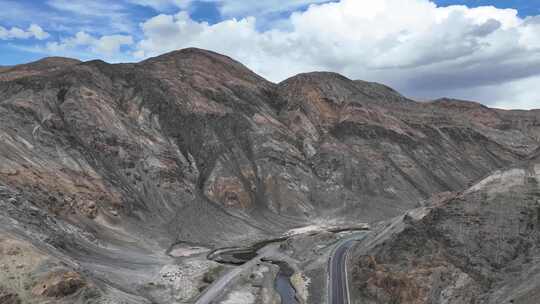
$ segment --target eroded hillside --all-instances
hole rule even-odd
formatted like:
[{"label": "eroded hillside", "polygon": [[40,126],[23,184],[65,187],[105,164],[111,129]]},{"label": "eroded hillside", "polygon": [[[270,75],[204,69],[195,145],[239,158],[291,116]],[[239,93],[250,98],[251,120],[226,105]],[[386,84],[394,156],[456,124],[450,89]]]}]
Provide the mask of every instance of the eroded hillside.
[{"label": "eroded hillside", "polygon": [[534,153],[530,160],[511,168],[494,172],[465,191],[447,194],[429,201],[427,205],[380,225],[365,241],[357,245],[353,260],[353,281],[356,303],[536,303],[540,287],[538,273],[540,209],[540,154]]}]

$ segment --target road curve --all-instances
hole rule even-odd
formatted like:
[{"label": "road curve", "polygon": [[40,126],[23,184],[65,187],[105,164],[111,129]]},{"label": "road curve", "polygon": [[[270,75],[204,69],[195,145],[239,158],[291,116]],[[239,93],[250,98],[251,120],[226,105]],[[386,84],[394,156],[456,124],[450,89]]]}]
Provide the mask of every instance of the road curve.
[{"label": "road curve", "polygon": [[260,262],[263,257],[262,255],[258,255],[258,256],[242,265],[235,268],[231,270],[217,280],[206,289],[200,296],[196,301],[195,304],[210,304],[214,303],[215,299],[222,295],[226,289],[227,286],[238,276],[244,272],[248,270],[256,264]]},{"label": "road curve", "polygon": [[212,304],[217,302],[217,299],[225,294],[227,289],[238,276],[244,273],[249,271],[254,266],[262,261],[262,259],[277,255],[277,250],[278,246],[274,244],[269,244],[262,248],[257,252],[257,256],[245,263],[232,269],[212,283],[200,296],[196,299],[195,304]]},{"label": "road curve", "polygon": [[329,304],[350,304],[349,292],[346,263],[348,253],[354,244],[354,242],[364,238],[367,233],[365,233],[353,239],[349,239],[340,243],[335,249],[329,260]]}]

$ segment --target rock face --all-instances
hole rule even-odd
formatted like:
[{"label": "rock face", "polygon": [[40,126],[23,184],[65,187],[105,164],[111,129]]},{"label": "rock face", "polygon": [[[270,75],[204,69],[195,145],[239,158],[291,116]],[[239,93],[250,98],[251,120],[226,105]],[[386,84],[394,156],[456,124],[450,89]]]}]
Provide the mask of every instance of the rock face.
[{"label": "rock face", "polygon": [[540,145],[540,111],[497,111],[471,102],[448,100],[419,103],[409,100],[390,88],[379,84],[351,80],[333,73],[312,73],[298,75],[278,84],[268,82],[231,58],[200,49],[185,49],[133,64],[110,64],[100,61],[81,62],[59,58],[46,59],[30,64],[0,70],[0,231],[28,240],[48,253],[83,269],[125,301],[143,302],[153,300],[131,281],[135,273],[145,278],[168,261],[160,253],[179,241],[202,244],[209,248],[224,246],[251,239],[274,236],[291,228],[322,222],[374,222],[395,217],[437,193],[459,191],[494,171],[524,160]]}]

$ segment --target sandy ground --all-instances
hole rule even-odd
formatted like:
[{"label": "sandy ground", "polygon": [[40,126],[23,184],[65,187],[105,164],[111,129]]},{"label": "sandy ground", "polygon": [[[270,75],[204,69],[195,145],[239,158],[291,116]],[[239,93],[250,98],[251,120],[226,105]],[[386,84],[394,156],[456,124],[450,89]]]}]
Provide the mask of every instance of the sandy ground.
[{"label": "sandy ground", "polygon": [[191,247],[188,246],[184,247],[176,247],[172,249],[169,253],[170,256],[177,257],[187,257],[209,252],[210,251],[208,248],[200,247]]},{"label": "sandy ground", "polygon": [[28,244],[8,237],[0,234],[0,286],[11,292],[17,293],[20,300],[24,303],[39,303],[39,300],[32,296],[31,289],[35,283],[32,276],[35,270],[47,257],[39,252],[33,247]]}]

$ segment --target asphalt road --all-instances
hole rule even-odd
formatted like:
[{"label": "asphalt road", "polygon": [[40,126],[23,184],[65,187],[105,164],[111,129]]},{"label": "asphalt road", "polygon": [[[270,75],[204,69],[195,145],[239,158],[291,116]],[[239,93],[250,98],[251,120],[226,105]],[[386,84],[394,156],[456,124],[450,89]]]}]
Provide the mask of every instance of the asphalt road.
[{"label": "asphalt road", "polygon": [[364,238],[367,233],[365,233],[353,239],[350,239],[341,243],[335,250],[329,261],[329,273],[330,277],[329,292],[329,304],[350,304],[346,262],[347,258],[347,254],[355,242],[362,238]]},{"label": "asphalt road", "polygon": [[278,246],[270,244],[259,250],[257,256],[251,260],[241,265],[234,268],[219,278],[210,285],[200,296],[196,301],[195,304],[212,304],[217,303],[218,299],[224,294],[227,289],[237,278],[237,277],[250,271],[256,264],[261,262],[262,259],[278,255],[277,250]]},{"label": "asphalt road", "polygon": [[[363,239],[369,232],[358,233],[346,240],[341,242],[335,249],[329,260],[329,273],[330,277],[329,288],[329,304],[350,304],[349,297],[346,262],[347,258],[347,254],[354,244],[354,242]],[[263,258],[267,258],[278,255],[279,250],[274,246],[268,245],[260,250],[255,258],[249,261],[244,264],[233,269],[221,277],[207,288],[196,301],[195,304],[213,304],[226,290],[239,275],[246,272],[256,264],[260,262]]]}]

